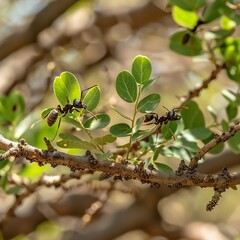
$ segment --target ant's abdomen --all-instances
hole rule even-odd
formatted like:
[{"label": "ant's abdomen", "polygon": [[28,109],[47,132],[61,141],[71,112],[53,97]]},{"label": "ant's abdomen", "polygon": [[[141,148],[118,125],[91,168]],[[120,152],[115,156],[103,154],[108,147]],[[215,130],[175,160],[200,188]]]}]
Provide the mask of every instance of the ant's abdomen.
[{"label": "ant's abdomen", "polygon": [[58,110],[54,109],[49,113],[48,119],[47,117],[47,122],[49,126],[52,126],[56,121],[58,117]]}]

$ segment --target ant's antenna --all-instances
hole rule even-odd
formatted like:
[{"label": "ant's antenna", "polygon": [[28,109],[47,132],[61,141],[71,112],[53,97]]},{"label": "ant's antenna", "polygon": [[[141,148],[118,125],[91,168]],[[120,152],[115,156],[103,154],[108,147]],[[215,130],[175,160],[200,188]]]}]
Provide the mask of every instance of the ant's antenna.
[{"label": "ant's antenna", "polygon": [[84,110],[93,116],[95,120],[98,120],[95,114],[90,111],[86,109]]}]

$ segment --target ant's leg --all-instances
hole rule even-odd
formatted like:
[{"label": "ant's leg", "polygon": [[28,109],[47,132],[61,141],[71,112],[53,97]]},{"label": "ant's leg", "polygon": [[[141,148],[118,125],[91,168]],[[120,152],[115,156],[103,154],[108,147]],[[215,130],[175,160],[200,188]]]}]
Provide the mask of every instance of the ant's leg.
[{"label": "ant's leg", "polygon": [[[92,115],[95,119],[96,120],[98,120],[94,113],[93,113],[90,111],[86,109],[84,109],[85,111]],[[70,113],[74,111],[74,110],[78,112],[80,112],[78,109],[74,108],[70,111]]]},{"label": "ant's leg", "polygon": [[170,122],[169,127],[169,131],[171,132],[173,140],[176,141],[176,139],[175,135],[172,131],[170,127],[170,126],[172,122]]},{"label": "ant's leg", "polygon": [[56,133],[55,132],[54,138],[50,141],[52,142],[56,137],[60,126],[61,120],[63,116],[62,115],[59,119],[59,120]]},{"label": "ant's leg", "polygon": [[65,113],[65,112],[61,107],[59,104],[56,109],[61,113]]}]

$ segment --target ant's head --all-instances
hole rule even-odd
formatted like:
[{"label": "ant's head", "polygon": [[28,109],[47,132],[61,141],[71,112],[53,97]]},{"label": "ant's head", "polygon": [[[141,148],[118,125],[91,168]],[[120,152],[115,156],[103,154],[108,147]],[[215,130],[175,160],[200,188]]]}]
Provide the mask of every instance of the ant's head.
[{"label": "ant's head", "polygon": [[181,119],[181,116],[174,111],[171,111],[167,112],[167,117],[170,121],[179,120]]},{"label": "ant's head", "polygon": [[77,108],[81,108],[86,109],[87,107],[82,101],[81,99],[74,99],[73,102],[73,107]]}]

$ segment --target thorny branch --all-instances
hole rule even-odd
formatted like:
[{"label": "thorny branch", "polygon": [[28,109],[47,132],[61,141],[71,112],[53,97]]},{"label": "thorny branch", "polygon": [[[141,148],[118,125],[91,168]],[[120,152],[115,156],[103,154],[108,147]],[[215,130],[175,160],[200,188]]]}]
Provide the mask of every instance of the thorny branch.
[{"label": "thorny branch", "polygon": [[[238,123],[227,131],[216,137],[202,148],[193,158],[189,166],[183,160],[175,172],[166,174],[161,172],[144,170],[143,164],[133,166],[125,163],[123,164],[97,160],[93,156],[88,150],[84,156],[74,156],[56,150],[46,138],[47,150],[42,150],[34,147],[28,144],[23,140],[18,143],[9,140],[0,135],[0,149],[5,151],[0,157],[0,161],[10,157],[24,157],[31,162],[36,162],[41,166],[48,163],[53,167],[57,167],[59,165],[63,165],[69,167],[73,173],[52,178],[47,176],[44,176],[36,182],[31,184],[20,182],[13,178],[10,183],[24,186],[25,190],[22,194],[17,195],[14,204],[8,210],[0,222],[1,227],[15,216],[16,208],[21,205],[22,201],[33,193],[41,186],[53,186],[58,187],[70,180],[74,178],[79,179],[83,174],[90,173],[97,171],[102,172],[100,178],[105,179],[111,177],[115,180],[125,180],[136,179],[142,182],[158,188],[161,184],[173,189],[178,189],[184,186],[214,187],[214,195],[211,200],[207,205],[206,210],[211,211],[217,205],[223,192],[230,187],[240,184],[240,173],[231,173],[231,175],[225,167],[218,175],[206,174],[202,174],[197,171],[198,160],[206,154],[211,149],[218,144],[227,140],[240,130],[240,124]],[[94,203],[86,212],[82,220],[85,225],[92,217],[105,203],[107,198],[106,193],[103,197]]]},{"label": "thorny branch", "polygon": [[210,76],[202,82],[202,84],[194,89],[189,91],[188,95],[180,97],[181,105],[179,106],[182,106],[189,100],[199,96],[202,90],[208,88],[209,84],[214,80],[218,77],[217,76],[221,71],[222,70],[226,68],[225,64],[221,65],[216,65],[216,68],[212,71]]},{"label": "thorny branch", "polygon": [[201,148],[194,156],[191,160],[189,166],[190,169],[193,170],[197,167],[198,163],[199,160],[208,152],[214,147],[221,143],[226,141],[230,138],[234,136],[240,129],[240,123],[238,123],[235,125],[230,127],[230,129],[220,135],[215,135],[215,138],[213,139]]},{"label": "thorny branch", "polygon": [[[189,165],[183,169],[180,167],[176,172],[168,173],[160,172],[155,170],[151,171],[144,168],[142,163],[136,166],[129,164],[118,163],[107,161],[100,161],[93,156],[89,150],[84,156],[77,156],[66,154],[48,146],[49,150],[42,150],[34,147],[28,144],[23,140],[18,143],[9,140],[0,135],[0,148],[6,152],[0,155],[0,160],[3,160],[10,156],[19,157],[24,157],[31,162],[36,162],[41,166],[45,164],[51,164],[52,167],[56,167],[60,165],[68,167],[71,171],[88,170],[101,172],[105,174],[105,178],[112,177],[115,179],[125,180],[136,179],[151,186],[160,187],[160,185],[167,185],[170,187],[177,188],[185,186],[216,187],[218,188],[226,186],[226,181],[217,175],[211,175],[211,176],[197,172],[196,169],[198,161],[211,149],[218,144],[227,140],[240,130],[240,124],[236,124],[227,131],[216,137],[203,147],[192,159]],[[234,186],[240,183],[240,173],[231,173],[230,178],[228,181],[228,186]]]}]

